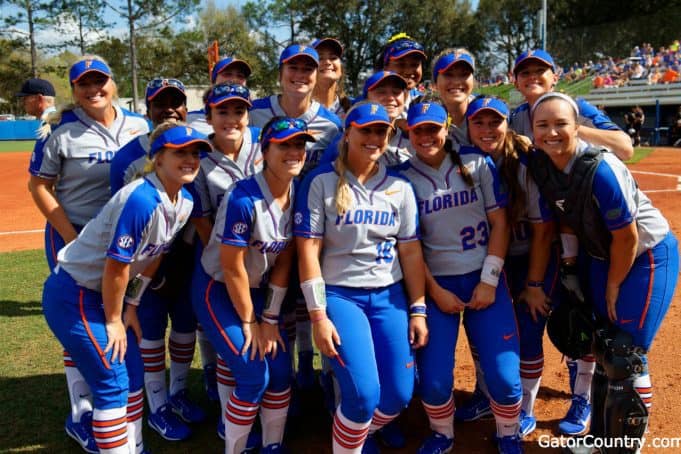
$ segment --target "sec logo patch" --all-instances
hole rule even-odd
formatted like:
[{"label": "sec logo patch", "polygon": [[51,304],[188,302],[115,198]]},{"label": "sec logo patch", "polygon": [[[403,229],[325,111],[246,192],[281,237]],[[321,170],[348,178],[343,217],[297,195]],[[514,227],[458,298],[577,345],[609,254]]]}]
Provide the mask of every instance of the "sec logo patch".
[{"label": "sec logo patch", "polygon": [[294,223],[297,225],[301,224],[303,220],[303,217],[301,212],[296,212],[294,216]]},{"label": "sec logo patch", "polygon": [[235,235],[240,235],[246,232],[248,228],[247,224],[246,224],[242,222],[238,222],[232,225],[232,233],[237,234]]},{"label": "sec logo patch", "polygon": [[133,238],[129,235],[125,234],[118,237],[117,244],[120,248],[127,249],[131,248],[134,244],[134,242]]}]

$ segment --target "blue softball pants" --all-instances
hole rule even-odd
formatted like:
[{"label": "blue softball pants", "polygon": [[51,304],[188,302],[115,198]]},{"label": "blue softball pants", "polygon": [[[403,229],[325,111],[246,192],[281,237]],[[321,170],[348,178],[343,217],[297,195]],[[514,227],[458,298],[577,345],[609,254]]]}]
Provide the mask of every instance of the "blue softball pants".
[{"label": "blue softball pants", "polygon": [[341,390],[341,405],[345,416],[353,422],[364,423],[371,420],[376,408],[386,415],[393,415],[402,411],[408,404],[412,396],[414,384],[414,358],[408,339],[407,298],[401,282],[375,289],[355,288],[326,285],[327,315],[335,326],[341,341],[337,349],[340,357],[330,359]]},{"label": "blue softball pants", "polygon": [[[635,261],[631,269],[620,287],[616,308],[617,318],[616,325],[633,336],[633,344],[648,350],[671,304],[679,272],[679,255],[677,239],[670,231],[665,238],[652,248],[642,253]],[[605,297],[609,262],[592,258],[590,268],[592,296],[597,314],[606,319],[608,318]]]},{"label": "blue softball pants", "polygon": [[[543,336],[547,320],[545,316],[538,315],[536,323],[532,317],[528,305],[518,298],[526,286],[529,263],[529,255],[511,256],[507,257],[504,268],[508,281],[509,287],[514,304],[520,339],[520,359],[525,360],[531,360],[543,355]],[[560,303],[559,266],[559,252],[557,247],[553,247],[552,251],[543,280],[544,284],[543,289],[547,297],[551,299],[554,308]]]},{"label": "blue softball pants", "polygon": [[[45,226],[44,237],[44,246],[46,258],[50,271],[52,271],[57,264],[57,255],[60,249],[65,246],[65,241],[53,226],[48,221]],[[73,224],[73,228],[79,233],[83,228],[83,226]]]},{"label": "blue softball pants", "polygon": [[137,391],[143,387],[143,366],[138,344],[133,332],[129,329],[126,355],[123,363],[112,361],[111,352],[103,353],[107,344],[106,323],[101,293],[78,285],[68,273],[58,268],[56,273],[51,273],[44,285],[42,302],[44,315],[50,328],[63,346],[70,354],[74,362],[92,391],[95,408],[101,409],[118,408],[128,406],[128,390]]},{"label": "blue softball pants", "polygon": [[[466,308],[463,313],[464,325],[471,346],[477,350],[481,366],[491,398],[500,405],[509,405],[517,403],[522,397],[522,390],[519,372],[519,338],[513,305],[503,272],[495,293],[495,302],[483,310],[474,310]],[[429,333],[429,343],[417,352],[417,358],[419,374],[419,389],[423,402],[429,405],[441,405],[447,402],[451,397],[453,386],[453,371],[455,363],[455,349],[459,330],[460,314],[448,314],[441,311],[432,299],[427,298],[427,309]],[[465,274],[450,276],[434,276],[439,285],[453,293],[464,302],[470,301],[474,289],[480,280],[480,270]]]},{"label": "blue softball pants", "polygon": [[[195,270],[192,285],[192,301],[196,316],[213,346],[232,371],[236,384],[234,392],[239,400],[259,404],[265,391],[282,392],[290,387],[290,378],[292,373],[290,352],[279,349],[275,359],[268,355],[263,362],[257,356],[254,360],[250,360],[251,348],[244,355],[240,354],[244,344],[241,320],[233,306],[224,283],[213,279],[206,273],[199,262]],[[266,289],[261,288],[255,289],[251,288],[251,296],[256,316],[260,317],[263,311]],[[282,323],[279,323],[281,337],[287,346],[287,339]]]}]

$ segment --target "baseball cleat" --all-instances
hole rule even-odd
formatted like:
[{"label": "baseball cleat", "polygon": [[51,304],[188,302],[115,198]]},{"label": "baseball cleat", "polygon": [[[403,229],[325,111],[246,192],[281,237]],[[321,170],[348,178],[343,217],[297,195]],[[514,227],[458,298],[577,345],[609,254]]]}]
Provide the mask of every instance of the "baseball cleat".
[{"label": "baseball cleat", "polygon": [[455,410],[455,420],[461,422],[469,422],[481,419],[489,419],[493,416],[488,397],[483,392],[476,388],[471,398],[462,405],[457,407]]},{"label": "baseball cleat", "polygon": [[437,432],[432,432],[425,440],[417,452],[417,454],[446,454],[452,452],[454,444],[454,439]]},{"label": "baseball cleat", "polygon": [[522,442],[519,436],[506,436],[504,437],[497,437],[497,445],[499,454],[523,454]]},{"label": "baseball cleat", "polygon": [[201,407],[191,401],[189,398],[187,389],[184,389],[169,397],[168,401],[175,413],[187,423],[199,423],[206,419],[205,413]]},{"label": "baseball cleat", "polygon": [[187,439],[191,434],[191,430],[172,410],[168,404],[165,404],[158,409],[156,413],[151,413],[148,418],[148,425],[158,433],[163,438],[170,441],[178,441]]},{"label": "baseball cleat", "polygon": [[80,422],[77,423],[73,421],[71,413],[66,419],[65,428],[66,433],[78,443],[85,452],[95,454],[99,452],[92,430],[92,412],[90,411],[84,413],[81,417]]},{"label": "baseball cleat", "polygon": [[573,396],[571,405],[565,417],[559,423],[558,428],[560,433],[567,435],[580,435],[585,433],[588,429],[591,416],[591,405],[585,398],[575,395],[577,396]]},{"label": "baseball cleat", "polygon": [[280,443],[275,443],[264,447],[260,450],[260,454],[283,454],[288,453],[288,449],[287,451]]},{"label": "baseball cleat", "polygon": [[519,421],[520,428],[519,433],[520,438],[523,438],[533,432],[536,428],[536,419],[533,415],[529,415],[523,410],[521,410]]}]

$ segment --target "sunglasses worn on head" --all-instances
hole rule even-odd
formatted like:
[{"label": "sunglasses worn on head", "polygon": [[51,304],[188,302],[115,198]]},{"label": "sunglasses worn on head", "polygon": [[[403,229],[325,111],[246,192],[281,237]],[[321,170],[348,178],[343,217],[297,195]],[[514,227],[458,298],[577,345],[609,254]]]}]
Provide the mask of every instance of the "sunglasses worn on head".
[{"label": "sunglasses worn on head", "polygon": [[270,135],[273,133],[280,132],[290,128],[294,128],[306,132],[307,130],[307,124],[304,120],[296,119],[285,118],[272,123],[267,130],[265,135]]},{"label": "sunglasses worn on head", "polygon": [[419,43],[415,41],[409,40],[401,40],[391,45],[388,48],[391,53],[398,52],[403,50],[412,49],[424,52],[424,47]]},{"label": "sunglasses worn on head", "polygon": [[185,92],[185,87],[182,82],[176,79],[152,79],[147,85],[147,89],[154,90],[165,86],[169,86],[177,88]]},{"label": "sunglasses worn on head", "polygon": [[213,98],[234,95],[238,96],[247,100],[249,99],[250,92],[247,88],[241,85],[233,84],[222,84],[214,86],[211,90],[210,97]]}]

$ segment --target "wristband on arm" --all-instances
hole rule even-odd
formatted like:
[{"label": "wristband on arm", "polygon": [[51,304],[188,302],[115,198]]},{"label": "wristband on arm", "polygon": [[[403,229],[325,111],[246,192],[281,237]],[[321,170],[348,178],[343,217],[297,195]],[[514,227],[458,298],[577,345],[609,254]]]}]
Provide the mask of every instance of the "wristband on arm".
[{"label": "wristband on arm", "polygon": [[504,263],[504,259],[497,256],[491,255],[487,255],[484,261],[480,280],[485,283],[494,287],[497,287]]},{"label": "wristband on arm", "polygon": [[128,304],[135,306],[139,306],[142,296],[144,292],[151,282],[153,278],[145,276],[141,274],[138,274],[128,283],[125,294],[124,301],[127,305]]},{"label": "wristband on arm", "polygon": [[282,304],[285,298],[288,289],[284,287],[280,287],[272,284],[268,284],[262,318],[263,321],[270,324],[277,324],[281,309]]},{"label": "wristband on arm", "polygon": [[301,288],[306,304],[308,312],[316,310],[324,310],[325,312],[326,306],[325,283],[322,277],[320,276],[305,281],[300,284]]}]

